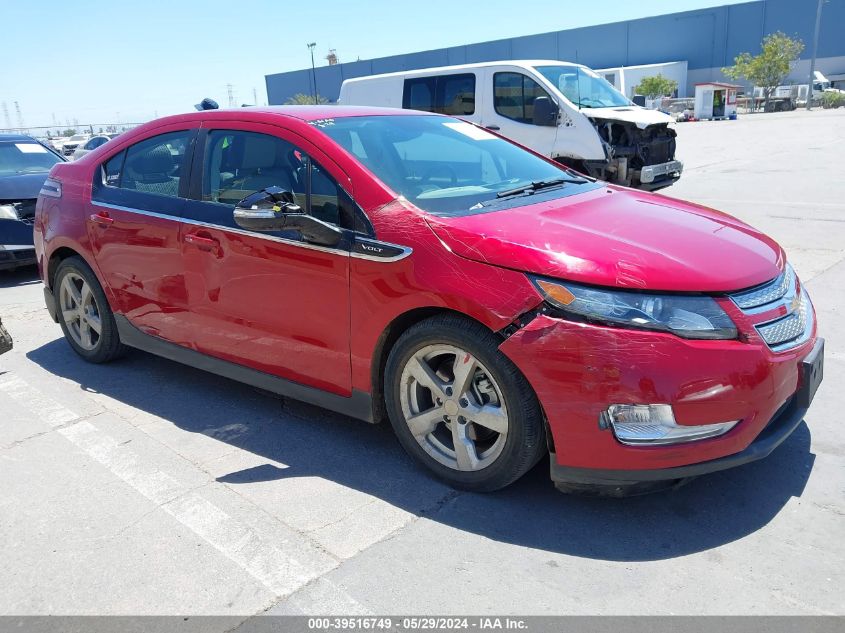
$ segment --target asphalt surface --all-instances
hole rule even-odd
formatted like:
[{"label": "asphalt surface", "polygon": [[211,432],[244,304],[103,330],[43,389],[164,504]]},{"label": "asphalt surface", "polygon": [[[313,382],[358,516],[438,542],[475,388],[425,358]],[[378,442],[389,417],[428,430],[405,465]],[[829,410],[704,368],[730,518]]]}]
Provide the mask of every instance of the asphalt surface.
[{"label": "asphalt surface", "polygon": [[573,497],[556,492],[548,479],[546,461],[506,491],[485,495],[455,492],[431,479],[404,455],[387,426],[371,426],[139,352],[107,366],[88,365],[74,355],[44,310],[40,283],[32,269],[0,275],[0,315],[15,339],[15,349],[0,358],[0,614],[220,614],[244,619],[261,614],[842,614],[845,573],[845,443],[840,405],[845,381],[845,328],[840,320],[845,302],[845,109],[748,116],[736,121],[679,124],[679,156],[687,163],[683,178],[665,193],[723,209],[768,232],[783,244],[811,293],[827,343],[826,376],[804,425],[767,460],[697,480],[674,492],[620,500]]}]

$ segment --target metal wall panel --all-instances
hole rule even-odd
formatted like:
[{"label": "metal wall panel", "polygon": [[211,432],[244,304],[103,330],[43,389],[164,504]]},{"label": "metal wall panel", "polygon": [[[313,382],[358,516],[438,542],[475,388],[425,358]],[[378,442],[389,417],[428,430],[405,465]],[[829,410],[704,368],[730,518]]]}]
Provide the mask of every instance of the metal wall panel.
[{"label": "metal wall panel", "polygon": [[[817,0],[757,0],[750,2],[594,26],[406,54],[316,68],[319,93],[336,101],[343,79],[375,74],[449,65],[511,59],[558,59],[578,62],[597,68],[681,61],[688,61],[689,81],[702,76],[713,81],[721,76],[719,68],[731,64],[736,55],[744,51],[758,53],[763,35],[779,30],[802,38],[806,47],[802,58],[810,55]],[[819,49],[819,58],[837,58],[845,55],[845,0],[829,0],[824,7]],[[310,93],[310,68],[297,71],[268,75],[266,79],[269,103],[278,105],[297,92]]]}]

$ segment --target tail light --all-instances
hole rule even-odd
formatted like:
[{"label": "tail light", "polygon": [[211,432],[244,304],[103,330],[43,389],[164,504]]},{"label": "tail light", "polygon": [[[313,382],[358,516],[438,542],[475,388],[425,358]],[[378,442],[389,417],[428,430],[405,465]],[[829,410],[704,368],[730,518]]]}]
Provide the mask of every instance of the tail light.
[{"label": "tail light", "polygon": [[55,198],[61,198],[62,194],[62,186],[60,181],[52,178],[47,178],[42,187],[39,193],[40,196],[43,196]]}]

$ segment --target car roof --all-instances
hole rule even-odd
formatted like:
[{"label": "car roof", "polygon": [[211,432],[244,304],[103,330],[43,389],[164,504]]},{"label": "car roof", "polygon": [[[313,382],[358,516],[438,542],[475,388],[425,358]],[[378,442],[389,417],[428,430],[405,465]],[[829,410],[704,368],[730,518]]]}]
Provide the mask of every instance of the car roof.
[{"label": "car roof", "polygon": [[405,76],[425,76],[459,72],[465,70],[470,70],[493,67],[514,67],[529,69],[539,66],[560,66],[588,68],[582,64],[561,60],[523,59],[503,60],[424,68],[391,72],[350,78],[344,80],[343,84],[350,83],[365,82],[372,79],[378,79],[393,78]]},{"label": "car roof", "polygon": [[307,122],[325,119],[365,116],[407,116],[422,113],[396,108],[361,106],[346,106],[326,104],[322,105],[255,106],[198,111],[174,115],[156,120],[158,124],[165,123],[198,120],[243,118],[253,120],[267,116],[283,116],[297,119]]},{"label": "car roof", "polygon": [[32,142],[39,142],[32,137],[27,135],[19,134],[7,134],[3,133],[5,134],[0,134],[0,142],[4,141],[9,142],[19,142],[23,141]]}]

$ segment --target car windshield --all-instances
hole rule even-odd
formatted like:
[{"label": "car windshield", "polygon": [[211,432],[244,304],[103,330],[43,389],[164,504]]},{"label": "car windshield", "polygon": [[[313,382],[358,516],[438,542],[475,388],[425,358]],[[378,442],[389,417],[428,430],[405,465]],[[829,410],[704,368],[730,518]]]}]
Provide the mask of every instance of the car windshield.
[{"label": "car windshield", "polygon": [[632,105],[632,102],[628,99],[608,82],[590,69],[573,65],[551,65],[534,67],[574,105],[583,108],[618,107]]},{"label": "car windshield", "polygon": [[420,208],[433,214],[452,216],[477,212],[489,206],[496,207],[514,188],[549,185],[574,187],[588,181],[482,129],[458,119],[432,115],[348,117],[315,121],[314,125],[353,155],[387,186]]},{"label": "car windshield", "polygon": [[16,174],[48,172],[53,165],[62,161],[59,157],[38,143],[30,141],[0,141],[0,175],[11,175]]}]

